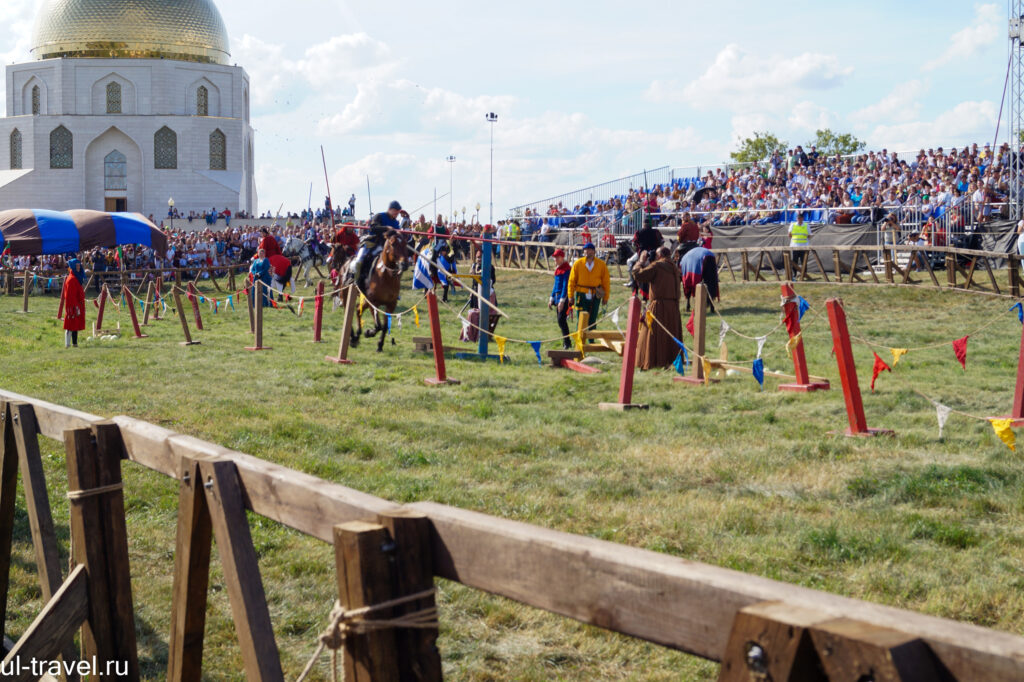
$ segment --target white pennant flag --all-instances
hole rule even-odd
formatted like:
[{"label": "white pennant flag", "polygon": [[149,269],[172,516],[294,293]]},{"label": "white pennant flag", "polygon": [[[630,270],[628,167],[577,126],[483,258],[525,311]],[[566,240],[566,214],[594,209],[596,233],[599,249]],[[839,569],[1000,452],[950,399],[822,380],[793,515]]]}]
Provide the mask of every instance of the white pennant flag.
[{"label": "white pennant flag", "polygon": [[392,317],[394,319],[396,324],[396,328],[401,328],[402,326],[402,315],[396,315]]},{"label": "white pennant flag", "polygon": [[761,358],[763,348],[767,340],[767,336],[762,336],[756,338],[757,344],[757,358]]},{"label": "white pennant flag", "polygon": [[939,437],[942,438],[944,426],[952,410],[952,408],[941,404],[935,401],[932,401],[936,408],[937,418],[939,430]]},{"label": "white pennant flag", "polygon": [[617,328],[619,324],[619,311],[617,307],[612,313],[611,319],[613,323]]},{"label": "white pennant flag", "polygon": [[723,345],[727,334],[730,329],[729,325],[726,321],[722,320],[720,329],[719,338],[719,348]]}]

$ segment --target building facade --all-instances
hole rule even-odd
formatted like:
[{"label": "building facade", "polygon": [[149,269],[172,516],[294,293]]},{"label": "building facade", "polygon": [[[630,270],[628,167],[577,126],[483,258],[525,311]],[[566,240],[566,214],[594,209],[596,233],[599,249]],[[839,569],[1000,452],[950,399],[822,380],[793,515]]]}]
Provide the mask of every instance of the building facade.
[{"label": "building facade", "polygon": [[170,198],[180,212],[230,209],[256,213],[257,205],[253,173],[254,137],[249,121],[249,79],[243,68],[226,64],[229,58],[227,34],[215,6],[208,0],[48,0],[37,19],[32,50],[35,61],[6,66],[6,117],[0,120],[0,208],[88,209],[152,214],[157,221],[167,214]]}]

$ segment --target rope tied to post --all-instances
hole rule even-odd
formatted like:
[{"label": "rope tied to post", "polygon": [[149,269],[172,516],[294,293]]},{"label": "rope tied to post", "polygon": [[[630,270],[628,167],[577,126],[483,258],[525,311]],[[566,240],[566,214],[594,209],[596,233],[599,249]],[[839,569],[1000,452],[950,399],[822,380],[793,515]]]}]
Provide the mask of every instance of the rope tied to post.
[{"label": "rope tied to post", "polygon": [[123,482],[116,483],[84,490],[70,491],[65,494],[69,501],[76,501],[90,497],[97,496],[103,494],[117,491],[123,489]]},{"label": "rope tied to post", "polygon": [[[296,682],[304,682],[325,648],[330,649],[332,658],[332,680],[338,682],[337,652],[344,644],[348,635],[360,635],[381,630],[396,628],[417,628],[422,629],[438,627],[438,611],[436,605],[414,611],[393,618],[366,620],[365,616],[390,608],[433,596],[436,591],[435,587],[420,592],[376,604],[355,609],[349,609],[336,600],[330,614],[330,623],[318,637],[318,645]],[[341,680],[345,679],[343,670]]]}]

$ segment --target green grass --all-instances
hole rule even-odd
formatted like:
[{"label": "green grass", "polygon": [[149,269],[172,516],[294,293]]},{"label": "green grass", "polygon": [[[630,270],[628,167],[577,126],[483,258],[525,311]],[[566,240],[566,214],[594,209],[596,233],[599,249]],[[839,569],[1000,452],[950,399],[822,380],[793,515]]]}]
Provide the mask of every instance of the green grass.
[{"label": "green grass", "polygon": [[[342,313],[327,307],[323,345],[311,344],[312,304],[301,319],[284,310],[267,312],[264,353],[251,353],[245,309],[204,315],[207,331],[192,333],[203,345],[183,348],[176,318],[149,325],[149,339],[83,340],[78,350],[65,350],[53,298],[31,298],[32,315],[15,315],[21,297],[0,298],[0,387],[102,415],[128,414],[398,502],[430,500],[719,565],[828,591],[1024,634],[1024,484],[1020,456],[1006,448],[987,423],[953,414],[939,439],[934,408],[918,391],[960,411],[981,416],[1007,414],[1011,404],[1021,330],[1008,300],[921,289],[797,286],[812,305],[804,335],[811,374],[829,377],[833,391],[811,394],[780,393],[771,377],[762,392],[749,375],[730,376],[707,388],[673,383],[671,370],[637,374],[633,401],[651,404],[649,412],[599,413],[596,403],[616,400],[619,360],[610,356],[602,374],[586,376],[539,366],[529,346],[509,344],[510,363],[448,361],[448,373],[463,384],[429,389],[421,380],[433,374],[432,358],[412,351],[412,335],[427,335],[427,326],[415,331],[410,314],[381,355],[370,338],[350,353],[357,364],[337,367],[322,360],[336,348]],[[715,679],[716,664],[599,630],[446,582],[440,582],[442,656],[449,679]],[[263,519],[250,517],[286,675],[294,678],[313,649],[335,596],[332,548]],[[160,680],[166,661],[177,496],[174,481],[127,464],[126,506],[140,647],[147,677]],[[895,429],[895,438],[849,439],[828,434],[847,425],[823,302],[830,294],[844,297],[852,333],[887,347],[938,347],[911,352],[869,392],[871,351],[854,344],[869,426]],[[549,277],[501,272],[498,304],[512,316],[497,333],[526,340],[557,336],[553,314],[546,309]],[[212,679],[243,679],[223,578],[215,558],[207,623],[206,670]],[[753,338],[778,324],[778,288],[726,283],[720,311],[735,329]],[[24,508],[19,501],[9,632],[21,633],[41,607]],[[66,477],[61,446],[45,440],[43,451],[61,543],[67,540]],[[764,363],[772,370],[791,371],[780,330],[767,343]],[[970,337],[966,373],[956,363],[949,342],[995,319],[991,327]],[[756,342],[729,335],[730,357],[752,360]],[[442,307],[444,339],[455,344],[460,324]],[[711,318],[707,344],[717,356],[718,319]],[[613,307],[625,301],[626,289],[615,285]]]}]

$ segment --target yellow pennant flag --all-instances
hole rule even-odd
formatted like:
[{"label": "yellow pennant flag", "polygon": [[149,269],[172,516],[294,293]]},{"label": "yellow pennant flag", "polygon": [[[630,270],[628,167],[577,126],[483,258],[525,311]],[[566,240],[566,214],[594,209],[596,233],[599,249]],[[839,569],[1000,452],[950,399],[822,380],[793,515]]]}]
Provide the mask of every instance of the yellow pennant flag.
[{"label": "yellow pennant flag", "polygon": [[651,329],[654,318],[653,312],[650,310],[646,310],[646,323],[649,330]]},{"label": "yellow pennant flag", "polygon": [[493,337],[497,345],[500,363],[504,364],[503,363],[504,359],[504,353],[505,347],[507,340],[505,337],[494,335]]},{"label": "yellow pennant flag", "polygon": [[908,349],[904,348],[891,348],[890,350],[893,357],[893,367],[896,366],[903,355],[907,354]]},{"label": "yellow pennant flag", "polygon": [[794,336],[790,338],[786,345],[787,353],[791,355],[795,352],[795,350],[801,339],[802,335],[802,331]]},{"label": "yellow pennant flag", "polygon": [[584,352],[583,348],[583,344],[580,332],[579,331],[569,334],[575,348],[582,356]]},{"label": "yellow pennant flag", "polygon": [[706,386],[710,381],[710,375],[712,370],[710,361],[705,357],[702,356],[701,359],[703,370],[703,379]]},{"label": "yellow pennant flag", "polygon": [[1015,451],[1015,435],[1011,428],[1014,419],[989,419],[995,433],[1012,451]]},{"label": "yellow pennant flag", "polygon": [[420,319],[418,311],[418,309],[415,305],[413,308],[414,316],[414,323],[417,328],[421,327],[420,326]]},{"label": "yellow pennant flag", "polygon": [[364,307],[366,303],[366,301],[365,297],[362,292],[360,292],[359,299],[359,305],[360,307]]}]

